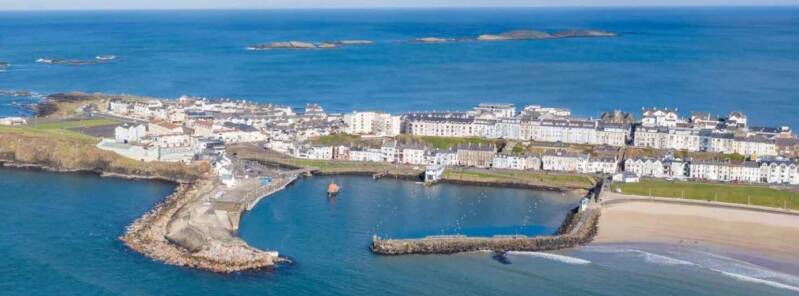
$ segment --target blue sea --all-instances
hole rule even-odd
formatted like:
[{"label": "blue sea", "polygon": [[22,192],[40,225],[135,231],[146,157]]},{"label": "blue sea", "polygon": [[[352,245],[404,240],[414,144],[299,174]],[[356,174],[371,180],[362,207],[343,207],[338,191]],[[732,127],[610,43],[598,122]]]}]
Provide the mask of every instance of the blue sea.
[{"label": "blue sea", "polygon": [[[598,9],[432,9],[376,10],[66,12],[0,12],[0,61],[12,64],[0,73],[0,89],[26,90],[41,94],[66,91],[122,93],[172,98],[182,95],[235,98],[300,106],[313,101],[332,111],[377,109],[393,112],[464,109],[483,101],[570,107],[580,116],[598,116],[601,111],[619,108],[636,113],[642,106],[678,107],[682,113],[699,110],[721,114],[734,110],[746,111],[755,125],[799,125],[799,8],[694,8]],[[654,245],[597,245],[551,253],[509,253],[510,265],[497,262],[487,253],[428,256],[380,257],[367,251],[372,234],[396,238],[440,234],[551,234],[576,200],[559,194],[516,189],[444,185],[426,188],[412,182],[354,177],[334,177],[345,190],[330,202],[321,193],[333,177],[309,177],[263,201],[243,218],[239,235],[255,247],[278,250],[295,262],[274,271],[221,275],[164,265],[133,253],[117,239],[126,226],[169,194],[175,186],[158,182],[118,180],[83,174],[62,174],[0,168],[0,294],[15,295],[263,295],[641,295],[794,295],[799,293],[798,263],[783,265],[752,255]],[[556,31],[574,28],[603,29],[621,34],[614,38],[424,44],[408,42],[419,37],[464,37],[522,29]],[[375,45],[323,50],[297,51],[290,50],[246,51],[246,45],[283,40],[315,41],[368,38]],[[0,116],[30,114],[20,106],[39,100],[35,97],[0,97]],[[91,60],[98,55],[116,55],[117,59],[105,64],[72,66],[34,63],[39,58]]]},{"label": "blue sea", "polygon": [[[171,98],[186,95],[214,98],[225,97],[300,106],[313,101],[332,111],[376,109],[392,112],[465,109],[480,102],[503,102],[570,107],[578,116],[598,116],[602,111],[621,109],[638,113],[642,107],[673,107],[687,115],[692,111],[706,111],[722,115],[734,110],[747,112],[755,125],[799,127],[799,34],[799,7],[753,8],[728,8],[444,9],[355,10],[66,12],[0,12],[0,60],[12,65],[0,74],[0,89],[30,90],[43,94],[66,91],[122,93]],[[504,42],[473,42],[438,44],[419,44],[408,41],[421,37],[469,37],[518,29],[555,31],[577,28],[602,29],[619,33],[620,37]],[[285,40],[318,41],[363,38],[377,42],[373,45],[326,50],[299,51],[295,50],[246,51],[246,45]],[[115,55],[119,58],[108,64],[79,66],[36,64],[36,58],[91,59],[98,55]],[[0,115],[17,114],[19,109],[8,105],[25,99],[5,97],[1,102]]]}]

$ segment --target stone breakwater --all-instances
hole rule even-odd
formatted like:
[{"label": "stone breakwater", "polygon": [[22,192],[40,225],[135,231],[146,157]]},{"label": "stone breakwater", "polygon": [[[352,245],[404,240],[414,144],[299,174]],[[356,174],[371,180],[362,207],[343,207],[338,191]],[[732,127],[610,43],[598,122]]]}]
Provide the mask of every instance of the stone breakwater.
[{"label": "stone breakwater", "polygon": [[195,183],[180,185],[177,190],[160,204],[131,224],[120,239],[132,249],[146,256],[165,263],[174,265],[224,273],[235,272],[270,267],[274,265],[276,259],[272,253],[263,251],[250,247],[243,241],[231,235],[228,239],[217,239],[201,236],[205,241],[198,249],[191,250],[182,246],[180,242],[169,240],[170,225],[179,214],[186,211],[191,211],[191,205],[197,202],[200,197],[212,191],[215,185],[211,181],[202,180]]},{"label": "stone breakwater", "polygon": [[405,239],[387,240],[374,237],[370,247],[371,251],[376,254],[384,255],[435,254],[449,254],[461,252],[482,251],[546,251],[577,247],[591,242],[597,232],[597,224],[600,214],[600,209],[598,205],[592,205],[580,213],[576,209],[569,214],[559,229],[557,234],[552,236],[537,236],[533,237],[523,236],[470,237],[462,236],[437,236],[418,239]]}]

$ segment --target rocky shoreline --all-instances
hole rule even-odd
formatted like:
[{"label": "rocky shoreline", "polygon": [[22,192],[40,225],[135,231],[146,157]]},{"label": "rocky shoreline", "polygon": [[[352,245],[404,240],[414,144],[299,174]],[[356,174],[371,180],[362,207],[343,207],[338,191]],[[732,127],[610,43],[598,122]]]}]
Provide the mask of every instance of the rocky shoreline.
[{"label": "rocky shoreline", "polygon": [[197,250],[189,250],[180,246],[181,242],[169,240],[170,225],[181,211],[188,210],[187,206],[214,187],[211,181],[203,180],[195,183],[180,185],[175,192],[158,205],[131,224],[120,238],[130,248],[146,256],[168,264],[222,273],[245,271],[272,267],[275,263],[275,258],[269,253],[250,247],[244,241],[237,238],[232,238],[228,241],[208,240],[208,247],[202,247]]}]

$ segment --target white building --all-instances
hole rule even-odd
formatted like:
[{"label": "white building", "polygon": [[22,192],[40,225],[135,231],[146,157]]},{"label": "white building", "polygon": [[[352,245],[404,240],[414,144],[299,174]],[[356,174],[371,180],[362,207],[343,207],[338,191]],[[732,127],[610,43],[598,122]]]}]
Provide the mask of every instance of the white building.
[{"label": "white building", "polygon": [[618,160],[614,157],[590,157],[586,166],[585,173],[591,173],[612,174],[616,173],[618,166]]},{"label": "white building", "polygon": [[328,160],[333,159],[333,150],[334,150],[332,146],[311,146],[305,148],[303,152],[300,154],[305,156],[303,157],[309,159],[322,160]]},{"label": "white building", "polygon": [[494,118],[512,118],[516,116],[516,109],[513,104],[495,103],[481,103],[473,109],[476,114],[490,114],[494,115]]},{"label": "white building", "polygon": [[345,132],[351,134],[369,134],[381,136],[395,136],[400,134],[401,130],[401,117],[381,112],[354,112],[343,115],[343,120],[346,126]]},{"label": "white building", "polygon": [[455,137],[469,137],[478,136],[473,125],[474,118],[464,113],[413,113],[405,116],[406,126],[406,132],[413,135],[426,136]]},{"label": "white building", "polygon": [[797,164],[795,160],[788,159],[780,157],[766,157],[759,159],[760,165],[760,182],[772,184],[790,184],[794,185],[799,184],[799,173],[797,170]]},{"label": "white building", "polygon": [[503,153],[495,154],[492,164],[492,168],[503,169],[526,170],[541,170],[541,158],[537,156],[533,155],[515,155]]},{"label": "white building", "polygon": [[585,171],[587,166],[589,157],[585,154],[581,154],[572,152],[562,151],[546,151],[541,158],[543,170],[554,171],[583,172]]},{"label": "white building", "polygon": [[693,179],[727,182],[737,182],[756,183],[760,182],[760,167],[756,162],[746,161],[742,162],[720,161],[693,161],[690,165],[690,177]]},{"label": "white building", "polygon": [[406,164],[420,165],[427,164],[426,157],[425,158],[427,148],[425,146],[417,144],[409,144],[405,145],[400,145],[401,155],[401,163]]},{"label": "white building", "polygon": [[642,118],[641,122],[643,127],[675,127],[679,123],[684,122],[679,116],[675,110],[653,108],[651,109],[642,109]]},{"label": "white building", "polygon": [[226,143],[258,142],[267,140],[266,135],[262,133],[252,126],[244,124],[237,124],[229,122],[225,122],[222,126],[214,130],[213,137],[223,140]]},{"label": "white building", "polygon": [[355,147],[349,149],[349,160],[354,161],[379,162],[383,162],[383,155],[381,149],[367,148],[353,148]]},{"label": "white building", "polygon": [[121,126],[117,126],[115,129],[115,138],[116,142],[121,143],[136,143],[147,136],[147,131],[145,126],[141,124],[133,126],[129,126],[126,124]]},{"label": "white building", "polygon": [[624,171],[632,173],[640,177],[650,177],[661,178],[666,176],[666,169],[663,163],[660,159],[645,157],[638,157],[634,158],[629,158],[625,160],[624,165]]}]

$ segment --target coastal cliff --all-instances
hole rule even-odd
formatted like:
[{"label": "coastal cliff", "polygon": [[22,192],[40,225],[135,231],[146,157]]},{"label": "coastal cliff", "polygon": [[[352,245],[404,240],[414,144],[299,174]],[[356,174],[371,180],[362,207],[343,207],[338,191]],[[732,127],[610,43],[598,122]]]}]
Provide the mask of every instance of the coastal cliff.
[{"label": "coastal cliff", "polygon": [[205,163],[183,165],[155,162],[146,163],[125,158],[114,153],[96,148],[93,141],[79,138],[28,132],[24,130],[10,130],[0,130],[0,160],[5,166],[22,167],[33,167],[62,172],[93,172],[103,175],[133,178],[156,179],[180,183],[191,183],[201,178],[209,172],[210,167]]}]

